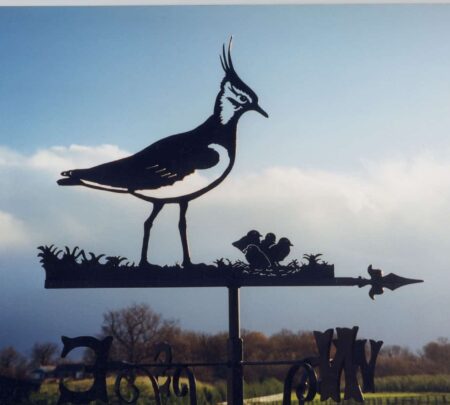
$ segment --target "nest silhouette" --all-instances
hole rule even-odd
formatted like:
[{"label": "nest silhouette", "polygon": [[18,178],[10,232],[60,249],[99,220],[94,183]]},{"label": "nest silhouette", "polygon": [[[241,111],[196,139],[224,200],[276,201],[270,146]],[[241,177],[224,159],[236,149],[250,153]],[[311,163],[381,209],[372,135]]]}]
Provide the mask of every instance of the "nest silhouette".
[{"label": "nest silhouette", "polygon": [[38,247],[40,261],[46,273],[46,287],[50,288],[79,287],[104,287],[175,286],[224,286],[232,284],[250,285],[260,279],[321,279],[334,277],[334,266],[318,260],[314,255],[305,255],[306,262],[300,262],[294,259],[285,265],[275,266],[268,268],[258,268],[239,260],[234,261],[223,258],[218,259],[212,264],[202,263],[184,267],[179,264],[161,266],[157,265],[140,266],[123,256],[110,256],[88,252],[78,247],[60,249],[54,245]]}]

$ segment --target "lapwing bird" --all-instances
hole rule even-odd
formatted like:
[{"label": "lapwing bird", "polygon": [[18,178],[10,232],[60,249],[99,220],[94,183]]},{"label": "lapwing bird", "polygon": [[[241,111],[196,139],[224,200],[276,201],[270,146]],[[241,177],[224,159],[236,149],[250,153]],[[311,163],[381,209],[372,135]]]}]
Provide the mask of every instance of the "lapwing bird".
[{"label": "lapwing bird", "polygon": [[[165,204],[178,204],[180,208],[179,229],[183,251],[183,267],[192,265],[189,252],[187,236],[186,214],[189,202],[203,195],[219,185],[230,174],[235,162],[237,125],[240,118],[246,111],[257,111],[265,117],[269,115],[258,105],[258,98],[254,91],[239,78],[233,66],[231,55],[231,38],[226,52],[224,44],[220,59],[225,74],[220,86],[220,90],[216,98],[213,113],[207,120],[193,130],[170,136],[160,140],[131,156],[89,168],[70,170],[61,173],[64,178],[58,180],[58,184],[64,186],[79,185],[101,190],[128,194],[154,204],[151,213],[145,222],[140,264],[144,266],[149,264],[147,260],[150,232],[155,219]],[[208,177],[208,182],[197,181],[201,175],[200,179],[204,179],[203,173],[215,168],[215,177]]]},{"label": "lapwing bird", "polygon": [[262,235],[256,230],[251,230],[244,236],[238,240],[232,243],[232,245],[243,252],[244,252],[246,248],[250,245],[260,246],[260,239]]},{"label": "lapwing bird", "polygon": [[267,254],[272,264],[277,265],[278,267],[280,261],[282,261],[289,255],[290,251],[290,247],[293,246],[289,240],[288,238],[282,237],[278,242],[270,247]]},{"label": "lapwing bird", "polygon": [[261,241],[260,246],[261,250],[267,255],[269,251],[270,247],[274,245],[276,241],[276,237],[274,233],[267,233],[264,239]]},{"label": "lapwing bird", "polygon": [[266,269],[272,265],[269,259],[265,254],[258,246],[252,244],[247,246],[247,247],[244,251],[246,259],[250,266],[254,268],[261,269]]}]

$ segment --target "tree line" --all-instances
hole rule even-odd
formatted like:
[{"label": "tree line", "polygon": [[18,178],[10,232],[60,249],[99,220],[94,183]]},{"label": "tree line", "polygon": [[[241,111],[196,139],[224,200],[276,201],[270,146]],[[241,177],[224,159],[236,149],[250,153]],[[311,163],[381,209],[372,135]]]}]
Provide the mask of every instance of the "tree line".
[{"label": "tree line", "polygon": [[[222,332],[213,334],[183,330],[177,321],[166,319],[146,304],[134,304],[123,309],[106,311],[103,315],[103,320],[98,337],[112,336],[114,339],[110,354],[110,359],[135,363],[151,363],[155,361],[155,344],[164,341],[169,342],[173,349],[173,360],[177,362],[225,362],[227,355],[227,332]],[[383,347],[377,359],[376,375],[380,377],[392,376],[428,374],[450,374],[450,342],[443,337],[424,345],[421,350],[414,352],[405,347],[394,345]],[[285,329],[269,336],[261,332],[243,330],[242,335],[244,342],[244,358],[249,361],[296,360],[318,355],[313,334],[307,331],[293,331]],[[62,361],[59,357],[61,347],[53,342],[34,343],[27,357],[19,353],[12,347],[0,348],[0,376],[26,377],[34,368],[47,365],[54,365]],[[261,381],[274,377],[282,380],[285,376],[286,367],[260,366],[245,368],[245,378],[247,382]],[[226,367],[206,368],[194,369],[197,379],[207,382],[211,382],[226,378]],[[92,354],[87,350],[83,358],[87,363],[91,358]]]}]

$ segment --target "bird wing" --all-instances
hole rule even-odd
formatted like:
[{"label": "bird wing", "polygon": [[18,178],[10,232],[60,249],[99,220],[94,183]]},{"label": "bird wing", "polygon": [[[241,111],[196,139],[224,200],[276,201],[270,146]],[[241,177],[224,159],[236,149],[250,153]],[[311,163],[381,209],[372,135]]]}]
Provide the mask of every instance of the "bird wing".
[{"label": "bird wing", "polygon": [[136,190],[155,189],[173,184],[200,169],[205,169],[215,166],[219,160],[220,154],[203,142],[195,142],[187,133],[173,136],[160,140],[134,155],[86,169],[79,169],[62,173],[70,178],[116,188],[123,188],[132,191]]},{"label": "bird wing", "polygon": [[242,251],[244,251],[248,246],[250,242],[248,237],[247,235],[232,243],[232,247],[233,246]]}]

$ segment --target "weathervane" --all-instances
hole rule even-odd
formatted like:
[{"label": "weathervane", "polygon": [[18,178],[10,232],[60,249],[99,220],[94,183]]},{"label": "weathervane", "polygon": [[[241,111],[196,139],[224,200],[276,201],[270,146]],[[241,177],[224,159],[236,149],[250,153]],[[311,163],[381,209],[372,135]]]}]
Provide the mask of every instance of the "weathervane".
[{"label": "weathervane", "polygon": [[[228,287],[229,331],[228,361],[221,365],[229,368],[227,402],[232,405],[241,405],[243,401],[243,367],[263,363],[244,362],[242,342],[240,335],[239,291],[242,286],[370,286],[369,295],[372,299],[386,288],[393,290],[405,285],[423,281],[398,276],[392,273],[384,276],[381,270],[368,266],[369,278],[357,277],[336,277],[333,264],[323,261],[323,254],[305,254],[301,260],[289,259],[292,243],[285,235],[279,238],[271,231],[264,236],[254,228],[231,244],[241,252],[241,259],[233,261],[221,257],[211,264],[193,264],[189,252],[187,234],[186,213],[190,202],[217,187],[230,173],[235,163],[237,126],[240,117],[247,111],[257,111],[265,117],[269,115],[259,106],[257,94],[239,78],[233,66],[230,39],[227,49],[223,46],[220,61],[225,74],[215,101],[213,114],[203,123],[193,130],[164,138],[131,156],[89,168],[64,171],[58,184],[62,186],[83,186],[105,191],[128,194],[151,203],[154,207],[144,224],[144,232],[140,259],[138,264],[119,255],[98,254],[78,247],[59,249],[53,245],[39,247],[39,256],[46,273],[45,288],[206,287]],[[340,397],[339,383],[342,370],[346,376],[346,396],[362,402],[362,395],[356,377],[358,366],[361,371],[366,389],[373,390],[373,376],[376,357],[382,342],[371,341],[373,356],[369,365],[364,358],[364,346],[356,338],[357,329],[337,328],[336,357],[331,365],[329,353],[333,335],[332,329],[322,333],[316,332],[315,336],[320,355],[317,360],[281,361],[272,363],[292,365],[285,383],[284,404],[289,405],[293,377],[298,370],[303,369],[311,389],[307,395],[300,389],[300,402],[311,400],[320,386],[322,399],[331,398],[338,401]],[[166,204],[178,204],[180,208],[179,229],[183,252],[182,264],[160,266],[148,263],[148,244],[153,222]],[[70,341],[71,348],[80,346],[103,347],[97,370],[99,374],[92,389],[92,395],[106,395],[104,378],[107,366],[107,354],[111,340],[102,343],[94,338],[64,339],[65,346]],[[217,175],[207,184],[201,186],[191,183],[194,173],[209,173],[212,169]],[[70,399],[71,394],[62,387],[60,403]],[[151,380],[155,393],[155,397],[159,398],[158,384],[152,376]],[[313,367],[319,367],[319,382],[318,386]],[[179,365],[183,371],[188,369],[188,365]],[[191,397],[191,405],[195,404],[195,397]],[[123,374],[118,375],[119,386]],[[125,367],[143,367],[129,364]],[[174,374],[179,378],[181,371]]]}]

